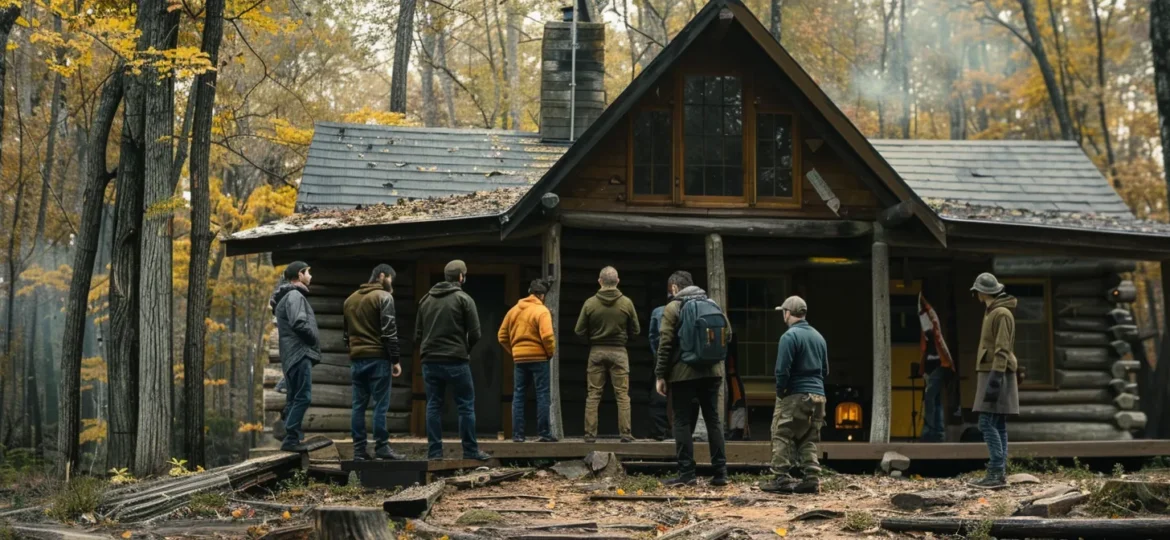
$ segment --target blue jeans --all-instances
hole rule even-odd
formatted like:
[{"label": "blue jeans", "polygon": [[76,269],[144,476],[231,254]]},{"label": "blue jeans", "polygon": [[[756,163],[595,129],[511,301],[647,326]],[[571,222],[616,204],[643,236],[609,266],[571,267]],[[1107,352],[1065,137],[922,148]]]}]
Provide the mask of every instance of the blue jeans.
[{"label": "blue jeans", "polygon": [[388,360],[380,358],[365,358],[351,360],[351,381],[353,397],[351,419],[351,435],[355,455],[365,454],[367,440],[365,417],[368,402],[373,398],[373,428],[376,451],[388,447],[388,432],[386,426],[386,415],[389,408],[391,385],[391,366]]},{"label": "blue jeans", "polygon": [[993,413],[980,413],[979,420],[979,428],[989,449],[989,458],[988,469],[1002,471],[1006,470],[1006,464],[1008,445],[1008,438],[1006,426],[1006,415]]},{"label": "blue jeans", "polygon": [[427,400],[426,415],[426,429],[428,440],[428,459],[443,459],[442,436],[443,431],[442,420],[443,405],[447,387],[451,386],[459,418],[459,428],[464,458],[473,458],[479,453],[476,437],[475,400],[473,379],[469,364],[464,362],[455,364],[433,363],[424,363],[422,367]]},{"label": "blue jeans", "polygon": [[939,366],[927,376],[924,397],[922,440],[928,442],[941,442],[945,440],[945,422],[943,394],[947,370]]},{"label": "blue jeans", "polygon": [[536,397],[538,432],[541,437],[551,438],[550,423],[550,399],[549,362],[545,361],[527,362],[516,363],[514,367],[514,387],[512,407],[513,439],[525,439],[525,412],[526,390],[530,379],[535,389]]},{"label": "blue jeans", "polygon": [[311,402],[312,366],[308,358],[303,358],[284,373],[288,388],[284,412],[286,434],[282,445],[295,445],[300,443],[303,438],[302,421],[305,413]]}]

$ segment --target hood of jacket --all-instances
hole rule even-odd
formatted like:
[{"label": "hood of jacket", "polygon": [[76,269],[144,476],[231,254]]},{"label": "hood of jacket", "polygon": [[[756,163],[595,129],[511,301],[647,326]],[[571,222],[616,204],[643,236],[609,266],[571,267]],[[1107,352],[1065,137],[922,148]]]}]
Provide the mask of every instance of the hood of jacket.
[{"label": "hood of jacket", "polygon": [[378,291],[384,290],[380,283],[366,283],[361,285],[357,291],[355,291],[357,295],[363,296],[367,295],[373,292]]},{"label": "hood of jacket", "polygon": [[277,306],[282,299],[289,293],[294,290],[298,289],[303,293],[307,293],[308,289],[303,285],[299,283],[288,282],[284,282],[279,285],[270,298],[269,306],[274,314]]},{"label": "hood of jacket", "polygon": [[521,312],[523,312],[533,307],[540,306],[544,305],[542,301],[534,295],[530,295],[524,298],[523,298],[518,301],[517,306]]},{"label": "hood of jacket", "polygon": [[1018,300],[1013,296],[1006,294],[1001,294],[993,300],[993,301],[987,309],[988,312],[1001,307],[1014,311],[1018,304]]},{"label": "hood of jacket", "polygon": [[691,285],[680,290],[672,299],[672,300],[682,300],[680,301],[699,299],[706,299],[707,295],[705,291],[697,286]]},{"label": "hood of jacket", "polygon": [[618,288],[605,288],[598,291],[595,296],[604,306],[613,306],[623,295]]},{"label": "hood of jacket", "polygon": [[443,281],[436,284],[430,289],[428,294],[431,296],[442,297],[456,292],[461,290],[461,284],[447,281]]}]

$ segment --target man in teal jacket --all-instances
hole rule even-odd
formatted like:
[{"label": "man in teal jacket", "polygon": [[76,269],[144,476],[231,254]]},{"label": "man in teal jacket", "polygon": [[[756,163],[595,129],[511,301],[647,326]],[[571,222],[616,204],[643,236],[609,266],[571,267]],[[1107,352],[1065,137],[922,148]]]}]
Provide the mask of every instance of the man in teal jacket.
[{"label": "man in teal jacket", "polygon": [[[829,371],[826,343],[822,335],[805,320],[808,308],[804,300],[797,296],[790,296],[779,308],[789,329],[780,339],[775,369],[776,387],[776,399],[772,427],[772,457],[771,468],[776,478],[760,488],[765,491],[780,493],[816,493],[819,489],[819,455],[816,445],[820,440],[820,429],[824,423],[826,400],[823,382]],[[803,479],[799,482],[789,474],[795,465],[803,474]]]}]

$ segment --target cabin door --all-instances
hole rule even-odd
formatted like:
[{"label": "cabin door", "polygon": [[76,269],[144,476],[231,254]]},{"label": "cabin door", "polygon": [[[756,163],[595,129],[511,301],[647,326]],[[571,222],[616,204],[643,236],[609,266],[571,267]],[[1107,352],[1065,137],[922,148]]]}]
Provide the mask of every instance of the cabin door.
[{"label": "cabin door", "polygon": [[918,296],[922,289],[922,281],[910,281],[894,280],[890,282],[891,372],[891,425],[890,434],[891,438],[916,439],[921,436],[923,421],[923,396],[925,388],[921,362],[921,328],[917,313]]},{"label": "cabin door", "polygon": [[[479,435],[495,439],[498,433],[511,433],[511,399],[513,380],[512,361],[495,340],[505,314],[518,301],[518,267],[511,265],[486,265],[468,261],[469,272],[463,289],[475,302],[481,326],[482,338],[472,346],[470,364],[475,390],[476,429]],[[417,293],[419,301],[430,287],[444,279],[442,271],[445,263],[420,265],[421,284]],[[458,416],[452,395],[452,390],[448,388],[443,412],[444,437],[458,438]],[[420,420],[415,422],[416,435],[425,435],[425,400],[414,409]],[[421,377],[422,369],[419,365],[415,372]]]}]

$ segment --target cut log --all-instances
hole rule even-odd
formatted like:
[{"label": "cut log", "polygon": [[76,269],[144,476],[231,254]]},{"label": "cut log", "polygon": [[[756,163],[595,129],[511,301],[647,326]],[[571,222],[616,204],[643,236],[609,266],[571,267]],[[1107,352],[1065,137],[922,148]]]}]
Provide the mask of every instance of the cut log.
[{"label": "cut log", "polygon": [[1038,276],[1103,278],[1111,274],[1131,272],[1136,269],[1136,262],[1132,261],[1112,259],[1090,259],[1074,257],[1042,256],[996,256],[993,263],[993,273],[1000,277],[1034,277]]},{"label": "cut log", "polygon": [[1114,359],[1109,348],[1105,347],[1057,347],[1055,351],[1056,361],[1056,367],[1063,369],[1078,370],[1105,370],[1110,368]]},{"label": "cut log", "polygon": [[1107,346],[1110,341],[1106,333],[1096,332],[1056,331],[1054,334],[1054,341],[1057,346],[1078,347]]},{"label": "cut log", "polygon": [[1109,332],[1111,333],[1114,340],[1120,340],[1128,342],[1132,342],[1139,339],[1139,331],[1136,325],[1130,324],[1118,324],[1109,328]]},{"label": "cut log", "polygon": [[447,484],[461,489],[467,489],[494,485],[521,478],[536,470],[532,468],[521,468],[523,469],[502,470],[477,473],[458,477],[454,477],[447,480]]},{"label": "cut log", "polygon": [[[984,520],[977,518],[927,518],[895,517],[881,519],[881,528],[894,532],[926,532],[949,535],[970,535],[976,531],[997,538],[1080,538],[1137,539],[1160,538],[1165,536],[1168,526],[1166,519],[1069,519],[1007,518]],[[990,520],[990,531],[985,528]]]},{"label": "cut log", "polygon": [[[348,384],[344,385],[319,383],[314,377],[311,393],[311,407],[321,407],[351,409],[353,400],[352,387]],[[413,395],[409,388],[399,387],[391,389],[389,412],[407,412],[411,410]],[[286,395],[267,388],[264,392],[264,409],[271,411],[279,411],[284,408],[286,401]],[[367,408],[373,409],[372,398]]]},{"label": "cut log", "polygon": [[1103,388],[1109,386],[1111,378],[1109,373],[1102,371],[1085,371],[1058,369],[1055,372],[1055,380],[1057,387],[1062,390],[1067,389],[1080,389]]},{"label": "cut log", "polygon": [[1100,496],[1134,511],[1145,511],[1157,513],[1163,513],[1170,509],[1170,482],[1150,482],[1109,479],[1102,487],[1099,493]]},{"label": "cut log", "polygon": [[1119,408],[1126,411],[1138,409],[1140,405],[1140,397],[1133,394],[1127,393],[1122,393],[1114,398],[1113,403]]},{"label": "cut log", "polygon": [[1112,421],[1118,410],[1113,404],[1066,404],[1064,405],[1032,405],[1019,407],[1019,420],[1023,422],[1043,422],[1056,421],[1079,422],[1100,422],[1104,423]]},{"label": "cut log", "polygon": [[1108,318],[1115,325],[1119,325],[1126,324],[1131,325],[1136,323],[1132,314],[1129,310],[1122,308],[1118,308],[1111,311]]},{"label": "cut log", "polygon": [[1114,417],[1118,427],[1125,430],[1144,429],[1147,422],[1147,417],[1145,413],[1141,411],[1122,411],[1116,413]]},{"label": "cut log", "polygon": [[1080,492],[1077,488],[1071,485],[1065,484],[1047,489],[1039,493],[1020,500],[1020,505],[1026,505],[1031,504],[1038,500],[1057,497],[1074,492]]},{"label": "cut log", "polygon": [[1056,319],[1056,328],[1060,330],[1090,332],[1107,332],[1110,326],[1107,320],[1099,317],[1061,317]]},{"label": "cut log", "polygon": [[1129,373],[1138,372],[1141,366],[1140,362],[1133,360],[1120,360],[1115,362],[1114,362],[1111,368],[1111,373],[1115,379],[1126,379]]},{"label": "cut log", "polygon": [[1046,518],[1066,515],[1073,507],[1082,503],[1088,499],[1088,495],[1078,492],[1072,492],[1053,497],[1036,500],[1016,511],[1014,515]]},{"label": "cut log", "polygon": [[[351,429],[351,411],[350,407],[340,408],[315,407],[311,406],[307,410],[302,423],[302,429],[308,432],[345,432]],[[393,433],[410,432],[410,412],[388,412],[387,417],[387,430]],[[372,424],[372,410],[366,416],[367,428]]]},{"label": "cut log", "polygon": [[954,505],[956,501],[952,493],[943,491],[928,490],[923,491],[903,493],[899,493],[892,496],[891,503],[898,508],[907,511],[915,511],[933,507]]},{"label": "cut log", "polygon": [[358,538],[376,540],[390,540],[394,538],[389,527],[389,521],[385,513],[376,508],[364,507],[319,507],[316,511],[316,515],[314,531],[320,540],[348,540]]},{"label": "cut log", "polygon": [[1137,289],[1133,282],[1128,280],[1123,280],[1116,286],[1106,291],[1105,296],[1107,300],[1116,304],[1127,304],[1132,303],[1136,300],[1137,294]]},{"label": "cut log", "polygon": [[1103,298],[1086,298],[1075,297],[1071,298],[1059,298],[1054,301],[1055,316],[1058,318],[1065,317],[1106,317],[1117,306]]},{"label": "cut log", "polygon": [[446,487],[444,480],[440,480],[421,486],[415,486],[405,489],[383,502],[383,511],[392,518],[399,519],[405,518],[414,519],[425,519],[433,506],[441,497]]},{"label": "cut log", "polygon": [[1053,391],[1049,390],[1020,390],[1019,395],[1019,402],[1021,406],[1030,405],[1094,404],[1105,404],[1111,402],[1112,394],[1109,389],[1102,388],[1100,389],[1066,390]]},{"label": "cut log", "polygon": [[1111,379],[1108,386],[1114,393],[1118,395],[1126,392],[1127,388],[1130,383],[1126,380],[1119,378],[1115,379]]},{"label": "cut log", "polygon": [[1132,347],[1130,342],[1122,340],[1115,340],[1110,342],[1110,346],[1113,350],[1117,358],[1126,358],[1132,356]]},{"label": "cut log", "polygon": [[1107,423],[1073,422],[1008,422],[1009,441],[1025,442],[1036,441],[1065,441],[1088,440],[1130,440],[1134,437],[1128,431],[1120,429],[1112,422]]}]

